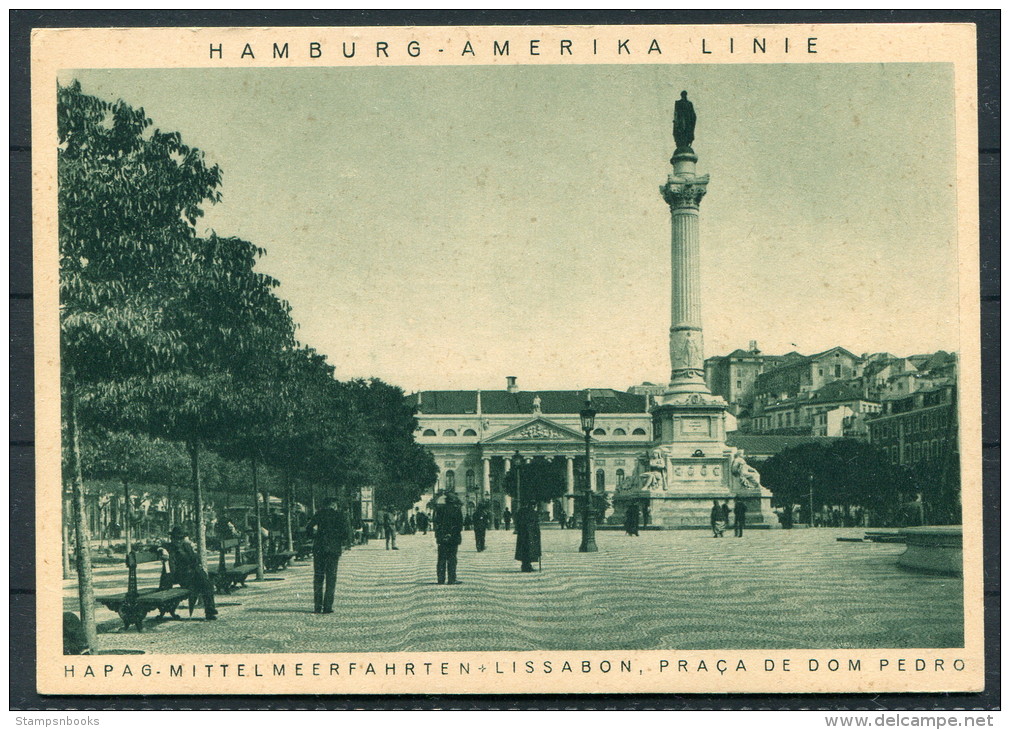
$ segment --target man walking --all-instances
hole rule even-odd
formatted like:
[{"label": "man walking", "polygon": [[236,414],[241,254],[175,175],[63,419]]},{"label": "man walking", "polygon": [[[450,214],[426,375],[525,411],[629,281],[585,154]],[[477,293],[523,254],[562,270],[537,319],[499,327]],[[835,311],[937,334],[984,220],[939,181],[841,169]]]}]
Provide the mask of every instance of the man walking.
[{"label": "man walking", "polygon": [[508,507],[506,507],[503,512],[502,516],[503,518],[504,528],[507,532],[510,528],[512,518],[512,514]]},{"label": "man walking", "polygon": [[201,597],[204,608],[206,621],[216,620],[218,612],[215,605],[214,587],[192,544],[186,536],[184,529],[177,524],[171,529],[170,536],[171,541],[168,547],[172,580],[188,591]]},{"label": "man walking", "polygon": [[735,499],[734,510],[734,533],[735,537],[742,537],[745,525],[747,508],[742,499]]},{"label": "man walking", "polygon": [[485,549],[486,532],[490,521],[490,517],[486,506],[482,501],[477,507],[473,516],[473,527],[477,552],[483,552]]},{"label": "man walking", "polygon": [[521,562],[521,572],[533,572],[532,562],[541,560],[541,540],[539,520],[535,503],[529,502],[520,507],[516,515],[516,533],[517,537],[515,553],[515,559]]},{"label": "man walking", "polygon": [[427,534],[429,523],[428,517],[426,513],[418,510],[415,519],[416,528],[421,531],[423,535]]},{"label": "man walking", "polygon": [[393,516],[389,511],[383,510],[381,513],[381,524],[383,529],[385,540],[385,546],[386,550],[398,550],[396,543],[396,525]]},{"label": "man walking", "polygon": [[313,540],[314,576],[314,613],[325,614],[333,613],[333,603],[338,562],[344,545],[348,538],[349,526],[344,514],[338,510],[338,499],[332,498],[327,501],[324,507],[313,516],[306,527],[306,536]]},{"label": "man walking", "polygon": [[460,584],[456,576],[458,548],[461,542],[461,536],[463,525],[463,517],[460,501],[453,492],[446,492],[436,505],[434,517],[434,528],[437,547],[437,584],[444,584],[448,574],[448,585]]}]

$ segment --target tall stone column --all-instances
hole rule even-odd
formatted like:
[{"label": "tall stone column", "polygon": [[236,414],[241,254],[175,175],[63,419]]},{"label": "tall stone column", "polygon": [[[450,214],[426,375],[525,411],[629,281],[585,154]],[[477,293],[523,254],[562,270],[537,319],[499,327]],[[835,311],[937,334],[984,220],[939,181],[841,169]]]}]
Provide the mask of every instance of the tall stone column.
[{"label": "tall stone column", "polygon": [[669,341],[671,372],[669,384],[650,409],[653,417],[653,440],[649,466],[661,477],[615,493],[615,510],[623,510],[631,503],[647,502],[652,524],[667,527],[696,527],[707,524],[713,499],[730,499],[730,463],[725,442],[725,401],[708,390],[704,377],[704,348],[701,304],[699,208],[709,181],[708,175],[698,175],[696,169],[698,159],[693,147],[696,117],[693,104],[683,91],[674,108],[673,131],[676,147],[671,160],[672,169],[659,190],[671,214],[671,315]]},{"label": "tall stone column", "polygon": [[483,497],[486,498],[490,497],[491,492],[490,475],[490,457],[482,457],[483,475]]},{"label": "tall stone column", "polygon": [[[706,193],[709,177],[696,175],[697,156],[689,145],[693,138],[693,107],[689,140],[677,138],[678,146],[671,160],[673,171],[660,190],[671,211],[671,315],[670,341],[671,379],[666,394],[693,393],[709,393],[704,378],[704,351],[701,308],[699,210],[701,200]],[[689,104],[684,94],[683,102]]]}]

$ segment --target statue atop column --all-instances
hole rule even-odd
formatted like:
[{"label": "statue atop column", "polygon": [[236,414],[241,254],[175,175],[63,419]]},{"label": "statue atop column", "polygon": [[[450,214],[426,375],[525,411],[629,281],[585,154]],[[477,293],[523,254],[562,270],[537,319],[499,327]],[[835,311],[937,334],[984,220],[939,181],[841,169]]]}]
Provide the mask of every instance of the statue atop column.
[{"label": "statue atop column", "polygon": [[693,142],[696,122],[696,116],[692,102],[687,99],[687,92],[682,90],[680,99],[675,102],[673,125],[673,134],[676,144],[676,153],[694,153],[691,146]]}]

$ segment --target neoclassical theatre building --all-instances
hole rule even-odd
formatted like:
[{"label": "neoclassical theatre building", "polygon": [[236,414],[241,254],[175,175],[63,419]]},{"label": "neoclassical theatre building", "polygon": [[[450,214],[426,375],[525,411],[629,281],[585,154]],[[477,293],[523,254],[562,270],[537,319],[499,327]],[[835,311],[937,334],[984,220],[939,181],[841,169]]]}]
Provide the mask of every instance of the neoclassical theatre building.
[{"label": "neoclassical theatre building", "polygon": [[597,414],[591,440],[594,490],[611,493],[634,473],[638,459],[646,455],[652,440],[652,396],[607,389],[520,391],[515,377],[508,377],[505,390],[422,391],[406,396],[415,407],[419,424],[415,440],[431,452],[440,470],[435,490],[454,489],[471,509],[482,496],[499,512],[512,503],[503,490],[504,477],[518,457],[525,464],[535,464],[539,478],[557,479],[567,496],[547,506],[553,519],[562,508],[567,516],[574,514],[574,492],[585,488],[577,480],[585,468],[585,438],[579,415],[589,397]]}]

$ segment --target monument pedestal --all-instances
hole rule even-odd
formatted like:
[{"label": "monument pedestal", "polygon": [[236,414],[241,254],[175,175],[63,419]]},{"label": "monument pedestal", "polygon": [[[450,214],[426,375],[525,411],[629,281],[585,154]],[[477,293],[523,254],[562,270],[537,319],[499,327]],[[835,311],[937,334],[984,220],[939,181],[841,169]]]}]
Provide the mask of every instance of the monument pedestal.
[{"label": "monument pedestal", "polygon": [[640,465],[627,487],[616,492],[614,498],[615,509],[621,514],[633,501],[648,509],[650,525],[672,529],[709,529],[713,500],[728,501],[732,510],[734,500],[742,499],[747,507],[747,528],[778,527],[778,522],[770,506],[771,493],[757,485],[749,484],[740,472],[748,467],[737,449],[725,445],[725,414],[727,406],[723,399],[706,392],[667,392],[653,409],[654,446],[649,453],[647,462]]}]

